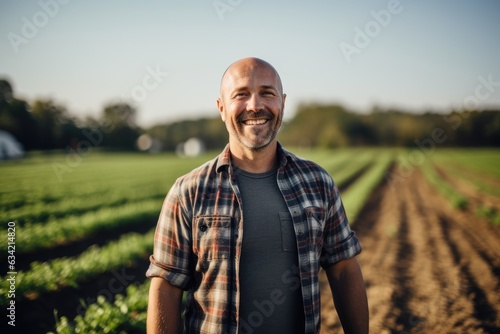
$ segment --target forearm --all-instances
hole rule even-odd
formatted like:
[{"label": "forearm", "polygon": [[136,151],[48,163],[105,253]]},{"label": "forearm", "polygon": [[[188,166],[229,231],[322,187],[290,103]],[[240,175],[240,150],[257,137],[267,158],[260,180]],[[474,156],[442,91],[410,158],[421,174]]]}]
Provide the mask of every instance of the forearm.
[{"label": "forearm", "polygon": [[167,281],[162,278],[154,277],[152,279],[149,294],[147,317],[147,334],[179,334],[181,331],[181,310],[182,290],[172,285]]},{"label": "forearm", "polygon": [[359,264],[356,258],[344,261],[334,266],[339,266],[333,269],[329,268],[327,272],[328,277],[337,312],[341,321],[345,334],[364,334],[368,333],[369,323],[369,317],[367,297],[362,274]]}]

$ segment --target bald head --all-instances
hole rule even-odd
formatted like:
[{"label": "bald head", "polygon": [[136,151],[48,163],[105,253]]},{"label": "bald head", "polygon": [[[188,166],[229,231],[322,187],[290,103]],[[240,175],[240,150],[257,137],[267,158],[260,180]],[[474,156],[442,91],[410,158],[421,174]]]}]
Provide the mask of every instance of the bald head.
[{"label": "bald head", "polygon": [[217,107],[229,133],[229,142],[232,154],[243,155],[269,148],[275,151],[277,141],[276,137],[282,124],[286,96],[283,92],[281,80],[275,68],[265,61],[257,58],[244,58],[230,65],[225,72],[221,80],[220,96],[217,100]]},{"label": "bald head", "polygon": [[235,88],[233,86],[235,81],[242,77],[246,76],[263,75],[272,77],[276,90],[283,96],[283,89],[281,79],[275,68],[267,62],[258,58],[250,57],[238,60],[229,66],[224,73],[221,80],[220,91],[221,97],[229,90]]}]

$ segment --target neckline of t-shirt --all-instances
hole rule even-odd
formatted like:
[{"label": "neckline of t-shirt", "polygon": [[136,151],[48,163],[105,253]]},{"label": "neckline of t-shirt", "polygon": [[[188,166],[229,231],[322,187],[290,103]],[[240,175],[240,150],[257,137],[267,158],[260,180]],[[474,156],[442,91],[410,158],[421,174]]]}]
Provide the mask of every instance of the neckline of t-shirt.
[{"label": "neckline of t-shirt", "polygon": [[256,179],[261,179],[276,175],[277,171],[277,168],[273,168],[272,170],[262,173],[252,173],[239,168],[233,165],[234,172],[238,175],[249,178]]}]

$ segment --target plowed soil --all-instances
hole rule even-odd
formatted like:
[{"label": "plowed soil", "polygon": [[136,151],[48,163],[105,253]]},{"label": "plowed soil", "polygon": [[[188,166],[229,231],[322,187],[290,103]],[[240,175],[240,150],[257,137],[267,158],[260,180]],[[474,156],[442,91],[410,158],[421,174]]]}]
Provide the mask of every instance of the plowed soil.
[{"label": "plowed soil", "polygon": [[[353,226],[363,246],[363,251],[359,256],[367,288],[370,316],[370,333],[500,333],[500,229],[478,218],[471,213],[455,209],[434,189],[429,186],[420,172],[416,171],[402,181],[392,184],[385,182],[377,189]],[[322,299],[322,333],[343,333],[332,300],[326,277],[323,272],[321,277]]]}]

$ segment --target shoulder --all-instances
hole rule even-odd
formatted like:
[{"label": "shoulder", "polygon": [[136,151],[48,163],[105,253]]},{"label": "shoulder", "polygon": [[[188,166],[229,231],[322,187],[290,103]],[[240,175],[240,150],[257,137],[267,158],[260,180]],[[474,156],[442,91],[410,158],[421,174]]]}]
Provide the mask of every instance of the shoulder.
[{"label": "shoulder", "polygon": [[215,157],[214,159],[208,161],[187,173],[177,178],[173,186],[173,188],[178,190],[179,193],[184,193],[189,192],[200,187],[204,185],[206,186],[208,181],[216,178],[217,170],[217,164],[219,157]]},{"label": "shoulder", "polygon": [[333,186],[334,182],[330,174],[321,166],[317,163],[313,161],[300,157],[283,149],[283,153],[287,160],[287,165],[289,170],[295,173],[299,173],[305,180],[307,182],[319,182],[324,183],[327,185]]}]

